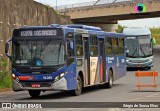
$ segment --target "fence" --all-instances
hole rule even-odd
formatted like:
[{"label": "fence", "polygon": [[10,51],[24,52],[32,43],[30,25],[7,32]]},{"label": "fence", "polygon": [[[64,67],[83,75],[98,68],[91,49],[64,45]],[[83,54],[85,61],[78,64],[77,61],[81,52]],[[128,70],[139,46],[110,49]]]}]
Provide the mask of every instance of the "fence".
[{"label": "fence", "polygon": [[66,5],[58,6],[59,7],[54,6],[53,8],[59,10],[69,9],[74,8],[82,7],[91,6],[97,5],[108,4],[112,5],[112,4],[120,2],[132,1],[134,0],[100,0],[99,2],[95,1],[82,3],[78,3]]}]

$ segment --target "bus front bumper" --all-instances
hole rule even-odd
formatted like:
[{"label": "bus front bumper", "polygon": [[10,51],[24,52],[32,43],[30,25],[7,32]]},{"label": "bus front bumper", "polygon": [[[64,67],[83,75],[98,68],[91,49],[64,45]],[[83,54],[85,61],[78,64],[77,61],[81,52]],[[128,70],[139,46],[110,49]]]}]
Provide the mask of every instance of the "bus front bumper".
[{"label": "bus front bumper", "polygon": [[153,61],[149,61],[147,62],[142,63],[140,62],[136,63],[130,62],[126,62],[126,67],[153,67]]},{"label": "bus front bumper", "polygon": [[[53,83],[52,84],[51,82],[49,86],[35,87],[34,88],[30,86],[25,85],[27,84],[31,85],[32,84],[36,84],[35,82],[33,83],[34,82],[23,83],[25,82],[20,83],[15,80],[12,81],[12,87],[13,91],[29,90],[67,90],[67,81],[64,77],[59,80]],[[37,84],[44,84],[48,84],[50,83],[48,82],[44,82],[46,83],[42,82],[44,83],[37,82]]]}]

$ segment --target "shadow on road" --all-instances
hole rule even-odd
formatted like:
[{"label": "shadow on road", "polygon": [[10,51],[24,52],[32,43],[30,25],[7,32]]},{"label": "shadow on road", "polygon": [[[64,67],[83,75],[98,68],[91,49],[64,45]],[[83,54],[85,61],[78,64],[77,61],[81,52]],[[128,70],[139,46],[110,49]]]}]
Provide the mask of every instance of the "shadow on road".
[{"label": "shadow on road", "polygon": [[43,93],[37,98],[30,98],[32,97],[25,98],[21,98],[16,100],[33,100],[46,99],[61,99],[62,98],[63,99],[67,97],[69,97],[68,92],[63,91],[61,92],[56,92],[52,91],[54,92],[52,93],[47,94]]},{"label": "shadow on road", "polygon": [[143,68],[127,68],[127,71],[139,71],[137,70],[142,71],[149,71],[153,69]]},{"label": "shadow on road", "polygon": [[[33,98],[29,97],[17,99],[18,100],[38,100],[45,99],[43,100],[48,99],[61,99],[75,97],[77,96],[72,96],[70,93],[70,91],[61,91],[55,92],[54,90],[52,94],[52,91],[51,93],[49,92],[48,94],[42,93],[40,97],[38,98]],[[108,88],[100,87],[100,85],[95,85],[97,86],[92,86],[84,88],[83,89],[82,95],[83,95],[94,92],[94,94],[97,90],[97,92],[103,90],[111,90]],[[124,84],[115,84],[114,83],[113,88],[116,87],[118,87],[122,85],[126,85]]]}]

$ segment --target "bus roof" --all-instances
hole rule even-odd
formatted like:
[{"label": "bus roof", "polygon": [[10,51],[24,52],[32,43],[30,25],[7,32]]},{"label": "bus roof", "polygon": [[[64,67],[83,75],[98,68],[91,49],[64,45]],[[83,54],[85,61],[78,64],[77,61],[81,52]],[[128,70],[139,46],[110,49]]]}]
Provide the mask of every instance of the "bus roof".
[{"label": "bus roof", "polygon": [[20,29],[36,29],[49,28],[54,28],[50,26],[24,26],[26,27],[17,28]]},{"label": "bus roof", "polygon": [[59,28],[74,29],[81,29],[88,30],[88,33],[92,32],[90,33],[94,34],[107,35],[109,35],[107,36],[111,35],[116,37],[123,36],[125,35],[121,33],[107,32],[103,31],[101,28],[97,27],[84,25],[76,24],[63,25],[57,24],[52,24],[48,26],[26,26],[21,28],[17,28],[22,30],[25,29],[43,29],[47,28],[45,29],[55,28]]},{"label": "bus roof", "polygon": [[56,24],[52,24],[48,26],[26,26],[18,29],[23,29],[36,28],[36,29],[43,28],[73,28],[76,29],[74,28],[80,29],[89,30],[102,31],[102,29],[98,27],[84,25],[76,24],[62,25]]},{"label": "bus roof", "polygon": [[149,29],[150,28],[140,27],[134,27],[130,28],[124,28],[123,30],[123,34],[128,36],[132,36],[145,35],[151,35],[151,33]]},{"label": "bus roof", "polygon": [[62,26],[70,28],[74,28],[87,30],[91,30],[98,31],[102,31],[102,29],[98,27],[85,25],[77,24],[70,24],[68,25],[62,25]]}]

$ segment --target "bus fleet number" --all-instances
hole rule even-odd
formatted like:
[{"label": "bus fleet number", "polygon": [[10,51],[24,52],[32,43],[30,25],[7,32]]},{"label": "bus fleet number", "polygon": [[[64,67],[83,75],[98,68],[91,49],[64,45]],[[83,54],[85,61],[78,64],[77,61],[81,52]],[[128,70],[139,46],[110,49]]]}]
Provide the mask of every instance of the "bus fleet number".
[{"label": "bus fleet number", "polygon": [[53,79],[52,76],[43,76],[43,79],[48,80]]}]

